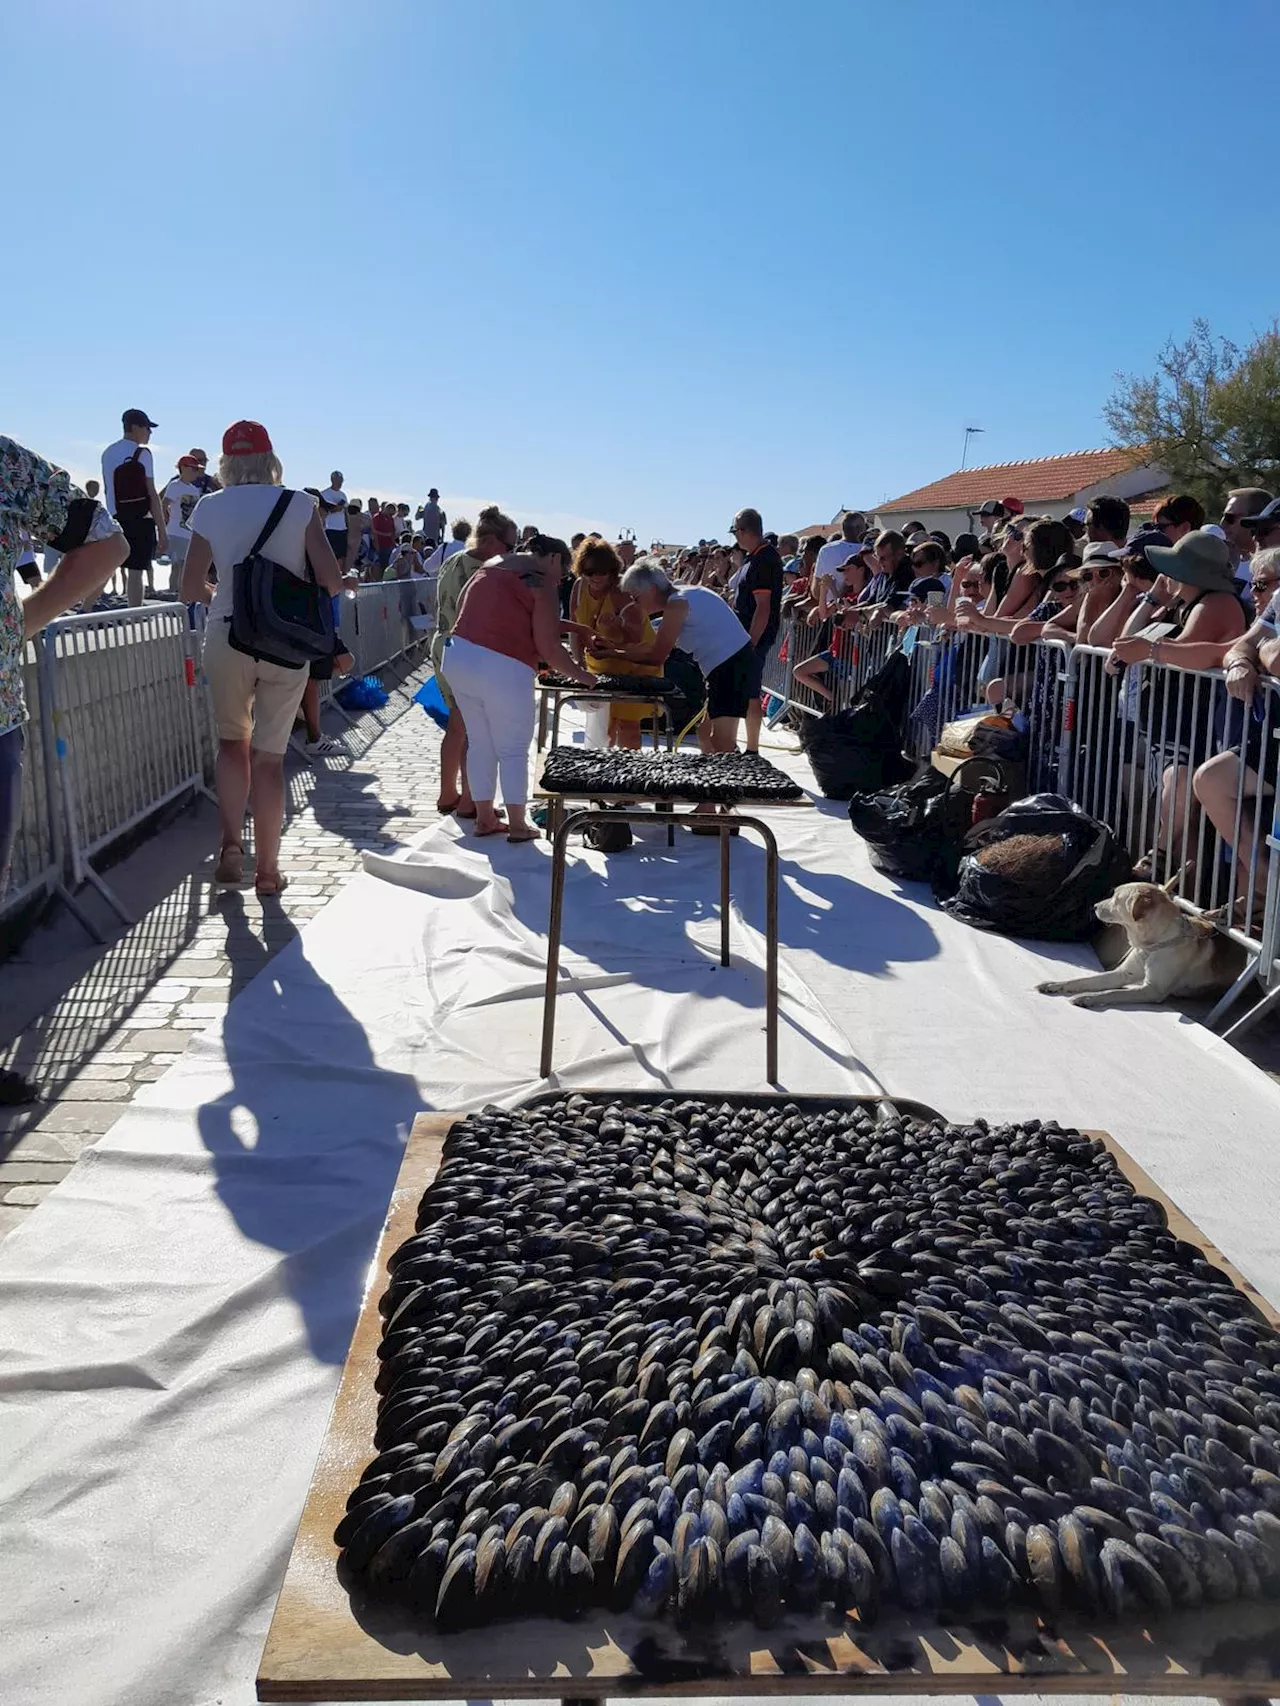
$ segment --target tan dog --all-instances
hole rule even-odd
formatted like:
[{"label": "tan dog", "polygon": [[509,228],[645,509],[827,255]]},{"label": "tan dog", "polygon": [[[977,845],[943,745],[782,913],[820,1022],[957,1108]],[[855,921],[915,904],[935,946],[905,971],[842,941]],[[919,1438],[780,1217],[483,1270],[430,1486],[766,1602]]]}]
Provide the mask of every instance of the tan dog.
[{"label": "tan dog", "polygon": [[1074,1005],[1087,1008],[1154,1004],[1172,998],[1223,992],[1234,979],[1236,952],[1207,920],[1189,917],[1171,900],[1165,888],[1145,882],[1123,884],[1093,909],[1101,922],[1121,925],[1127,933],[1130,951],[1114,971],[1063,982],[1039,983],[1039,993],[1072,996]]}]

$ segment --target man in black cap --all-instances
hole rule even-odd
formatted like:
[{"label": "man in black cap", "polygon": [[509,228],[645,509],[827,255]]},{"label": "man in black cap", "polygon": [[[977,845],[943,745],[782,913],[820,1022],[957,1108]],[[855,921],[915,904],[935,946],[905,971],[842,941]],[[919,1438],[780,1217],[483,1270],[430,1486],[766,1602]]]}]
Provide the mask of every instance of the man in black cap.
[{"label": "man in black cap", "polygon": [[168,543],[163,510],[154,481],[154,467],[151,452],[146,448],[156,425],[142,409],[127,409],[122,416],[122,438],[106,448],[102,455],[103,493],[105,506],[118,522],[130,549],[124,566],[128,602],[132,606],[142,605],[144,585],[147,594],[154,594],[153,559],[167,553]]}]

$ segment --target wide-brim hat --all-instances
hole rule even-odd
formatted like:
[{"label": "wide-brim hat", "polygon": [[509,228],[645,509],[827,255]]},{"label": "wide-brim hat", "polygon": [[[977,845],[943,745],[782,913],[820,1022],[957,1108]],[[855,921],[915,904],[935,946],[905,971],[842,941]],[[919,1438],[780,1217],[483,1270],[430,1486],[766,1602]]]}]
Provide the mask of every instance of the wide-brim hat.
[{"label": "wide-brim hat", "polygon": [[1149,545],[1143,548],[1145,555],[1151,566],[1174,581],[1210,591],[1237,591],[1226,540],[1202,529],[1189,532],[1173,546]]}]

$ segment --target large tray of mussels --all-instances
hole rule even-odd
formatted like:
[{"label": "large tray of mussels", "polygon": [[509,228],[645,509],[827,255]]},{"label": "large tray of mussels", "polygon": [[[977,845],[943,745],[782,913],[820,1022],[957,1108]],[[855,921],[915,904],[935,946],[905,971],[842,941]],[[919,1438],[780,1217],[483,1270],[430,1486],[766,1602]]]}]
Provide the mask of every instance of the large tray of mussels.
[{"label": "large tray of mussels", "polygon": [[[1107,1139],[1044,1122],[947,1124],[928,1108],[870,1098],[544,1094],[518,1110],[487,1109],[452,1126],[437,1170],[388,1254],[375,1357],[376,1417],[349,1474],[331,1543],[355,1628],[394,1655],[395,1687],[417,1696],[470,1684],[518,1694],[708,1687],[890,1686],[908,1670],[920,1690],[1101,1687],[1123,1671],[1128,1690],[1264,1694],[1276,1669],[1280,1580],[1280,1357],[1273,1315]],[[384,1675],[366,1653],[349,1674],[366,1688]]]}]

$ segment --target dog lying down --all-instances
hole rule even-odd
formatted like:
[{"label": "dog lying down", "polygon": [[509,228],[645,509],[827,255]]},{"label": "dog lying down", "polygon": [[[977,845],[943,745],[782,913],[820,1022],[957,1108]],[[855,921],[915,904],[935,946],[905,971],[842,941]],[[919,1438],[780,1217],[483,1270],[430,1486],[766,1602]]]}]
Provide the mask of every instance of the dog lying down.
[{"label": "dog lying down", "polygon": [[1093,909],[1101,922],[1122,925],[1129,939],[1129,952],[1113,971],[1062,982],[1039,983],[1039,993],[1071,996],[1075,1005],[1088,1008],[1154,1004],[1172,998],[1220,993],[1229,986],[1238,968],[1239,951],[1206,920],[1189,917],[1171,900],[1165,888],[1145,881],[1122,885]]}]

